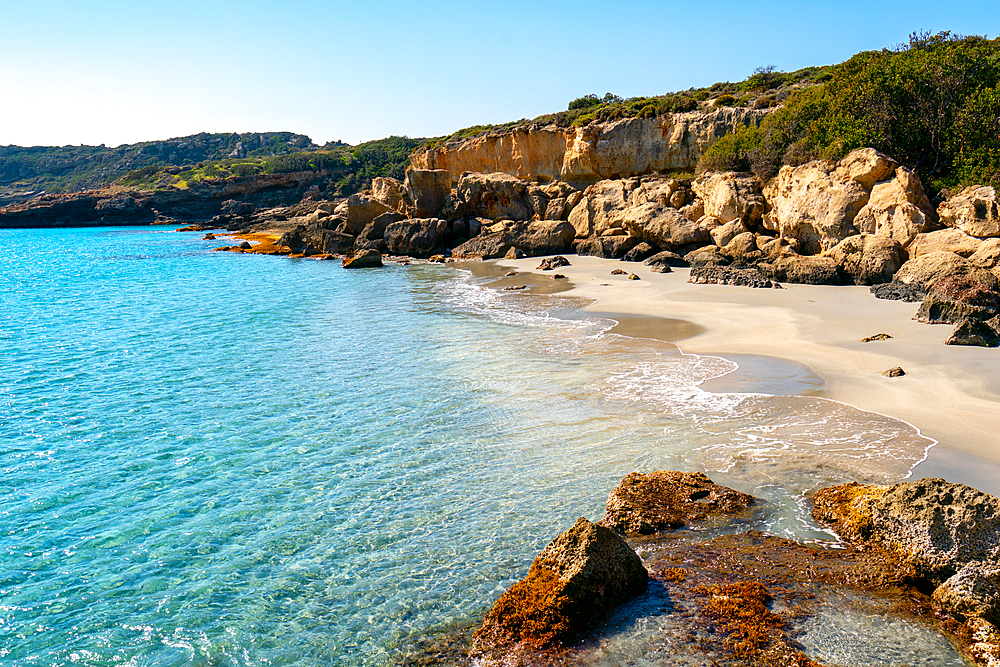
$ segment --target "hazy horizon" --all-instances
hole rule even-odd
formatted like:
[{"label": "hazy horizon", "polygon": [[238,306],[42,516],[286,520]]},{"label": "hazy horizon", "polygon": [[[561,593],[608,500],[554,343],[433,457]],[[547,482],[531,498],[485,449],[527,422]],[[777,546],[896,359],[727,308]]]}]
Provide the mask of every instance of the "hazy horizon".
[{"label": "hazy horizon", "polygon": [[746,78],[757,67],[771,65],[782,71],[841,62],[857,52],[903,44],[912,31],[946,31],[995,37],[1000,31],[1000,9],[984,3],[958,0],[945,6],[930,2],[817,2],[807,11],[794,2],[743,3],[727,0],[711,4],[643,1],[621,11],[592,0],[536,6],[522,1],[469,5],[448,0],[411,5],[387,0],[360,5],[296,0],[274,7],[259,1],[180,2],[139,6],[119,0],[84,7],[65,0],[41,0],[31,5],[0,8],[0,21],[8,28],[0,48],[0,79],[8,96],[0,111],[0,145],[41,146],[133,144],[198,134],[288,131],[309,136],[317,145],[339,140],[353,145],[390,136],[435,137],[472,125],[501,123],[558,111],[582,94],[654,95]]}]

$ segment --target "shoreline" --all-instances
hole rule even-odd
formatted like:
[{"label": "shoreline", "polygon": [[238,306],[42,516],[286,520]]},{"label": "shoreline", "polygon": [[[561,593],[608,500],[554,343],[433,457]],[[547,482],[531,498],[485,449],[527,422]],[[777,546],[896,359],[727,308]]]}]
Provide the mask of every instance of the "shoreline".
[{"label": "shoreline", "polygon": [[[762,366],[744,378],[714,381],[718,387],[702,387],[709,391],[767,391],[767,357],[800,370],[795,373],[805,395],[816,396],[904,421],[933,441],[924,460],[914,467],[909,477],[943,476],[1000,496],[1000,378],[991,370],[997,367],[996,349],[944,345],[949,327],[912,321],[919,304],[876,299],[865,286],[782,285],[782,290],[687,283],[689,269],[675,269],[672,273],[658,274],[639,264],[572,254],[569,265],[558,269],[572,284],[560,294],[593,300],[584,313],[618,320],[617,334],[671,341],[687,353],[719,356],[736,361],[754,359]],[[521,276],[545,274],[535,268],[541,259],[495,260],[488,264],[517,270]],[[899,366],[907,373],[903,377],[887,378],[880,372]],[[640,281],[610,274],[617,267],[639,275]],[[892,339],[863,343],[860,339],[880,333],[889,333]],[[725,388],[737,379],[740,386]]]}]

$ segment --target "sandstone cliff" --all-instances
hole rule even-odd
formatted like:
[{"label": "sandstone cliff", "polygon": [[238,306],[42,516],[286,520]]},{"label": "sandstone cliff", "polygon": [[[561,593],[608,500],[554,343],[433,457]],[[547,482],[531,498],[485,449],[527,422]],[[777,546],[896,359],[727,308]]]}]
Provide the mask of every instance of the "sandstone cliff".
[{"label": "sandstone cliff", "polygon": [[456,184],[463,172],[506,173],[524,180],[545,182],[559,180],[577,184],[589,184],[599,180],[646,174],[655,171],[693,171],[700,155],[718,139],[742,126],[759,124],[769,111],[724,107],[708,113],[696,112],[669,114],[650,119],[632,118],[601,124],[596,123],[580,128],[569,128],[528,126],[451,143],[410,155],[411,165],[420,170],[444,169],[450,173],[452,184]]}]

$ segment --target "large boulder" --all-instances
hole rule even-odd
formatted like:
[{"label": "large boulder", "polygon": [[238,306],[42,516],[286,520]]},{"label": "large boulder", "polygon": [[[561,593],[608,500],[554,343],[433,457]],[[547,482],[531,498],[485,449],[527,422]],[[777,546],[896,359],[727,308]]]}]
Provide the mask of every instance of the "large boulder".
[{"label": "large boulder", "polygon": [[855,284],[870,285],[889,282],[907,259],[907,254],[899,242],[887,236],[867,234],[848,237],[826,254],[836,262],[842,274]]},{"label": "large boulder", "polygon": [[977,319],[973,318],[962,320],[956,327],[950,336],[944,342],[949,345],[954,345],[988,347],[995,347],[1000,345],[1000,317],[994,317],[989,319]]},{"label": "large boulder", "polygon": [[914,320],[934,324],[956,324],[969,319],[987,320],[1000,313],[1000,293],[990,286],[974,281],[968,275],[945,277],[934,284],[926,295]]},{"label": "large boulder", "polygon": [[405,176],[404,187],[411,204],[409,211],[410,216],[414,218],[427,218],[440,217],[450,201],[451,183],[450,173],[446,170],[423,170],[408,168]]},{"label": "large boulder", "polygon": [[837,261],[833,258],[828,256],[810,256],[786,255],[778,258],[772,262],[763,262],[758,265],[758,270],[767,277],[779,282],[835,285],[841,282],[839,274]]},{"label": "large boulder", "polygon": [[407,219],[405,215],[394,211],[390,211],[375,218],[369,223],[365,227],[358,235],[358,239],[376,240],[384,238],[385,229],[392,223]]},{"label": "large boulder", "polygon": [[579,255],[592,256],[608,259],[621,259],[638,244],[639,240],[632,236],[624,235],[613,235],[611,236],[596,236],[578,241],[575,245],[576,251]]},{"label": "large boulder", "polygon": [[960,230],[968,235],[983,238],[1000,236],[1000,207],[995,189],[989,186],[970,186],[938,206],[938,214],[942,224]]},{"label": "large boulder", "polygon": [[723,266],[701,266],[692,268],[688,282],[698,284],[712,284],[759,288],[771,288],[775,285],[759,271],[753,268],[745,269]]},{"label": "large boulder", "polygon": [[742,219],[734,219],[710,230],[710,235],[715,244],[721,248],[727,246],[735,237],[748,231],[747,227],[744,224]]},{"label": "large boulder", "polygon": [[474,259],[496,259],[505,257],[513,246],[507,242],[504,233],[497,233],[481,234],[470,239],[452,250],[452,256],[457,258]]},{"label": "large boulder", "polygon": [[519,222],[505,221],[490,228],[491,231],[500,231],[508,243],[523,252],[525,256],[538,256],[555,254],[570,251],[575,235],[575,230],[570,223],[561,221],[542,220],[538,221]]},{"label": "large boulder", "polygon": [[483,174],[479,173],[464,173],[459,180],[456,192],[457,199],[456,210],[460,216],[482,217],[495,220],[506,219],[522,221],[531,219],[534,214],[534,206],[527,192],[528,184],[515,177],[502,173]]},{"label": "large boulder", "polygon": [[389,211],[389,207],[369,194],[365,193],[356,193],[349,197],[348,202],[347,223],[346,232],[356,236],[362,232],[365,227],[377,217]]},{"label": "large boulder", "polygon": [[911,285],[926,292],[938,281],[947,277],[967,277],[974,281],[985,285],[992,289],[997,289],[998,279],[991,272],[976,266],[966,259],[952,252],[938,251],[907,260],[895,275],[893,281]]},{"label": "large boulder", "polygon": [[702,473],[688,473],[673,471],[657,471],[649,473],[630,473],[609,493],[605,515],[598,523],[621,533],[651,534],[666,529],[675,529],[694,523],[700,523],[713,518],[743,513],[758,502],[754,497],[717,484]]},{"label": "large boulder", "polygon": [[918,234],[908,246],[909,257],[914,258],[934,252],[945,251],[952,252],[964,257],[969,257],[975,253],[982,244],[982,240],[968,235],[957,229],[947,228],[926,233]]},{"label": "large boulder", "polygon": [[973,263],[981,268],[992,270],[1000,266],[1000,239],[987,239],[981,243],[976,251],[967,258]]},{"label": "large boulder", "polygon": [[391,211],[402,214],[406,212],[406,195],[404,187],[397,179],[389,177],[377,177],[372,179],[371,188],[371,197],[387,207]]},{"label": "large boulder", "polygon": [[894,161],[872,149],[858,149],[837,163],[826,160],[818,160],[796,167],[784,166],[766,188],[764,194],[772,209],[764,218],[763,223],[765,227],[794,242],[797,251],[803,254],[816,254],[832,248],[843,239],[858,233],[853,224],[856,216],[868,202],[875,183],[892,175],[897,167]]},{"label": "large boulder", "polygon": [[638,262],[643,261],[657,253],[657,249],[646,242],[640,242],[627,252],[625,254],[622,258],[623,261],[632,262]]},{"label": "large boulder", "polygon": [[448,230],[447,221],[435,217],[425,219],[409,219],[392,223],[387,226],[384,233],[384,240],[389,251],[394,254],[426,258],[443,245]]},{"label": "large boulder", "polygon": [[705,214],[716,218],[724,223],[737,219],[741,219],[752,225],[760,221],[766,210],[766,205],[758,179],[753,176],[728,172],[717,173],[709,172],[694,180],[691,187],[695,194],[702,200]]},{"label": "large boulder", "polygon": [[918,176],[913,171],[903,167],[898,167],[892,179],[875,184],[871,191],[869,201],[858,213],[854,220],[854,227],[863,234],[872,234],[889,237],[903,246],[907,246],[919,233],[932,231],[936,224],[936,216]]},{"label": "large boulder", "polygon": [[320,229],[309,230],[307,238],[310,246],[320,253],[327,254],[346,254],[352,252],[354,248],[356,240],[354,236],[337,231],[329,230],[320,228]]},{"label": "large boulder", "polygon": [[711,242],[710,232],[705,224],[692,221],[679,211],[656,203],[645,203],[624,212],[621,221],[626,231],[633,236],[663,250],[673,250],[687,245]]},{"label": "large boulder", "polygon": [[504,592],[486,616],[482,626],[474,635],[474,652],[496,665],[502,659],[509,659],[526,649],[554,648],[568,643],[576,637],[600,624],[616,606],[646,589],[648,574],[639,557],[614,530],[580,518],[573,527],[558,536],[535,558],[526,578]]},{"label": "large boulder", "polygon": [[343,258],[342,263],[343,268],[357,269],[358,268],[374,268],[383,266],[380,253],[375,250],[367,249]]}]

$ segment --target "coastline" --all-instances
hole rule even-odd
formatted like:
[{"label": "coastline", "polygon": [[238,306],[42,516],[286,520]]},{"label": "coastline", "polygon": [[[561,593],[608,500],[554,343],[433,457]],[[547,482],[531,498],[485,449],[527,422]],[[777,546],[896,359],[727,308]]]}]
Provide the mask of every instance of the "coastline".
[{"label": "coastline", "polygon": [[[641,264],[576,255],[570,257],[571,265],[557,269],[573,284],[561,294],[594,300],[585,312],[627,322],[615,332],[670,341],[686,352],[738,359],[743,355],[781,360],[813,371],[800,373],[803,393],[845,403],[862,410],[883,414],[909,423],[936,442],[926,459],[915,467],[911,477],[946,476],[994,494],[1000,493],[1000,379],[993,371],[997,366],[996,349],[944,345],[949,327],[916,323],[912,318],[919,304],[876,299],[865,286],[784,285],[782,290],[687,283],[688,268],[658,275]],[[537,258],[489,262],[525,274],[540,274]],[[639,275],[640,281],[610,274],[617,267]],[[864,343],[861,338],[887,332],[892,339]],[[889,379],[880,373],[901,366],[906,375]],[[712,391],[741,391],[722,382],[720,388],[703,387]],[[822,381],[813,383],[810,374]]]}]

